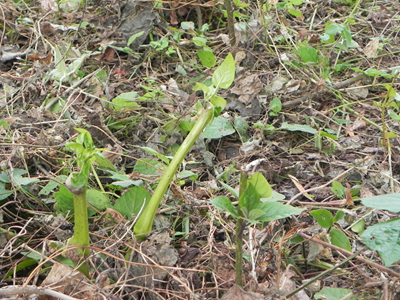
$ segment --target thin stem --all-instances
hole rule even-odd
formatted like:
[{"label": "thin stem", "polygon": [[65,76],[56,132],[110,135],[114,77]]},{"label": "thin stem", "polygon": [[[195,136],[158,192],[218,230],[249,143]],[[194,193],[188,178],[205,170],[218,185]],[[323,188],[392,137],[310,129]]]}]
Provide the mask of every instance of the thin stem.
[{"label": "thin stem", "polygon": [[[236,281],[236,285],[243,287],[243,232],[246,226],[245,220],[241,218],[243,214],[240,207],[238,207],[239,218],[238,218],[236,226],[235,239],[236,246],[235,253],[235,261]],[[247,181],[248,177],[245,171],[241,171],[240,176],[239,198],[244,194],[247,188]]]}]

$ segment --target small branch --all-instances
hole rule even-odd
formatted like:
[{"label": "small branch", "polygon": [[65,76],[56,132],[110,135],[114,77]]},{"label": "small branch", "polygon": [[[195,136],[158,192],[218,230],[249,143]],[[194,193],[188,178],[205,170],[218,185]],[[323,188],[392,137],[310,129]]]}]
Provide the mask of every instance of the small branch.
[{"label": "small branch", "polygon": [[76,298],[54,291],[50,289],[37,287],[35,286],[5,286],[7,287],[0,288],[0,295],[15,295],[24,294],[33,295],[31,294],[40,295],[46,295],[61,299],[62,300],[78,300],[80,299]]}]

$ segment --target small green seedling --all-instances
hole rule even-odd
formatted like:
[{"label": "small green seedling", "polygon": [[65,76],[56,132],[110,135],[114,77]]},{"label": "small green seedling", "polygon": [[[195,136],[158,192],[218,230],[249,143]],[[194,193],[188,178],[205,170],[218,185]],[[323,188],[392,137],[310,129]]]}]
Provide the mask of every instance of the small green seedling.
[{"label": "small green seedling", "polygon": [[228,189],[238,200],[238,205],[234,206],[229,198],[222,196],[214,198],[211,202],[216,208],[222,211],[227,211],[237,222],[235,235],[236,249],[236,285],[243,286],[242,278],[243,272],[243,254],[242,250],[243,246],[243,232],[248,226],[288,217],[292,215],[299,214],[304,210],[277,202],[277,199],[282,199],[281,195],[273,192],[271,187],[268,182],[262,174],[258,173],[248,176],[245,172],[241,172],[240,181],[240,189],[238,194],[232,187]]},{"label": "small green seedling", "polygon": [[309,213],[317,220],[319,225],[323,228],[327,229],[330,237],[331,244],[351,252],[351,247],[350,242],[348,238],[341,230],[335,228],[331,229],[339,220],[343,218],[345,214],[341,210],[337,212],[335,216],[332,215],[332,213],[325,209],[321,209],[317,210],[314,210]]}]

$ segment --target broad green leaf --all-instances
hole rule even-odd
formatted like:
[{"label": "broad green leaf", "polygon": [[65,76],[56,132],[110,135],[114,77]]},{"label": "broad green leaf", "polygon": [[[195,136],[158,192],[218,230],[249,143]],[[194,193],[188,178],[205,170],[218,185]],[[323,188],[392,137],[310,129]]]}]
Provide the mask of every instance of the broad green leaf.
[{"label": "broad green leaf", "polygon": [[285,205],[277,202],[264,202],[266,203],[261,203],[257,208],[262,210],[265,212],[265,216],[264,216],[258,220],[264,222],[268,222],[274,220],[276,220],[288,217],[292,215],[296,215],[300,214],[303,210],[304,209],[294,207],[289,205]]},{"label": "broad green leaf", "polygon": [[100,153],[95,153],[95,160],[99,167],[99,168],[103,168],[108,169],[115,171],[115,168],[113,164]]},{"label": "broad green leaf", "polygon": [[324,228],[330,228],[333,224],[332,219],[333,221],[333,217],[332,215],[328,210],[324,209],[320,209],[318,210],[314,210],[310,212],[310,213],[317,221],[320,226]]},{"label": "broad green leaf", "polygon": [[233,216],[237,218],[238,217],[237,208],[233,206],[233,205],[230,199],[226,197],[222,196],[218,196],[209,202],[213,205],[219,210],[224,211],[224,210],[228,212]]},{"label": "broad green leaf", "polygon": [[201,47],[205,47],[208,40],[206,38],[197,36],[198,37],[193,37],[192,41],[193,41],[194,44]]},{"label": "broad green leaf", "polygon": [[288,13],[289,13],[294,16],[298,18],[302,16],[302,12],[298,10],[292,9],[288,9]]},{"label": "broad green leaf", "polygon": [[396,213],[400,212],[400,193],[396,193],[392,194],[388,194],[379,196],[371,197],[361,198],[361,201],[364,206],[369,207],[380,210],[386,210],[391,212]]},{"label": "broad green leaf", "polygon": [[351,252],[352,249],[351,248],[350,242],[347,236],[340,230],[335,228],[330,231],[331,242],[333,246],[334,245]]},{"label": "broad green leaf", "polygon": [[312,134],[316,134],[317,132],[317,130],[316,130],[310,126],[306,125],[294,124],[288,124],[287,122],[285,122],[281,124],[281,129],[291,131],[299,131]]},{"label": "broad green leaf", "polygon": [[268,182],[265,178],[263,174],[262,174],[258,172],[252,175],[251,175],[248,181],[248,186],[251,184],[258,193],[261,199],[262,198],[268,198],[272,196],[272,189]]},{"label": "broad green leaf", "polygon": [[[99,211],[103,211],[108,207],[110,206],[110,203],[107,197],[101,192],[97,190],[89,189],[86,193],[87,198],[87,202],[91,205],[97,210]],[[89,206],[88,207],[88,216],[92,216],[96,214],[96,211]]]},{"label": "broad green leaf", "polygon": [[137,216],[141,210],[142,206],[146,205],[149,200],[150,200],[151,196],[142,186],[137,187],[133,187],[119,198],[115,203],[113,208],[119,212],[128,219],[132,219],[132,216]]},{"label": "broad green leaf", "polygon": [[272,191],[272,195],[269,197],[265,198],[261,198],[261,201],[264,202],[275,202],[280,201],[285,199],[285,195],[279,193],[273,190]]},{"label": "broad green leaf", "polygon": [[315,48],[311,47],[303,47],[294,52],[299,55],[301,59],[304,63],[318,63],[319,61],[319,56]]},{"label": "broad green leaf", "polygon": [[234,59],[231,53],[229,53],[223,62],[214,72],[212,78],[212,82],[215,87],[219,88],[228,89],[232,83],[234,79],[235,75],[235,64]]},{"label": "broad green leaf", "polygon": [[379,223],[375,225],[368,227],[361,235],[367,247],[378,252],[380,256],[384,262],[385,266],[387,267],[400,260],[400,218],[396,218],[389,221],[383,223]]},{"label": "broad green leaf", "polygon": [[280,112],[282,108],[282,104],[281,100],[277,97],[274,97],[270,103],[270,109],[275,113],[276,113]]},{"label": "broad green leaf", "polygon": [[208,94],[209,92],[209,87],[206,85],[202,83],[198,82],[197,81],[193,89],[195,91],[199,91],[199,90],[203,91],[204,94]]},{"label": "broad green leaf", "polygon": [[[339,300],[343,298],[352,292],[350,289],[334,288],[324,287],[324,288],[315,294],[314,297],[316,299],[324,299],[335,300]],[[357,299],[356,297],[352,297],[347,300],[355,300]]]},{"label": "broad green leaf", "polygon": [[66,212],[71,211],[72,214],[74,210],[74,200],[72,192],[69,191],[65,186],[61,185],[58,192],[54,193],[54,197],[58,206],[58,207],[61,211],[62,212]]},{"label": "broad green leaf", "polygon": [[257,209],[252,209],[249,213],[247,219],[249,222],[254,224],[255,223],[259,222],[258,220],[264,216],[265,216],[265,212],[263,210]]},{"label": "broad green leaf", "polygon": [[142,159],[139,161],[137,161],[133,170],[135,172],[137,172],[144,175],[159,175],[166,166],[165,164],[160,162],[161,161],[150,159]]},{"label": "broad green leaf", "polygon": [[331,191],[339,198],[344,198],[347,190],[346,189],[340,182],[334,181],[333,180]]},{"label": "broad green leaf", "polygon": [[182,171],[177,174],[177,178],[179,179],[183,179],[188,178],[190,180],[195,181],[198,177],[199,176],[191,171],[187,170],[184,170]]},{"label": "broad green leaf", "polygon": [[220,107],[222,111],[226,106],[226,100],[223,98],[219,96],[213,96],[210,100],[211,104],[215,107]]},{"label": "broad green leaf", "polygon": [[125,108],[128,108],[141,107],[134,101],[138,99],[138,93],[136,92],[126,92],[128,93],[123,93],[111,100],[114,105],[113,104],[113,109],[117,110],[121,110]]},{"label": "broad green leaf", "polygon": [[249,137],[248,132],[249,126],[246,120],[242,117],[236,115],[234,120],[234,124],[235,128],[239,135],[242,141],[243,142],[247,142],[249,139],[250,141],[250,135]]},{"label": "broad green leaf", "polygon": [[[257,208],[260,203],[260,195],[252,184],[253,183],[248,183],[246,191],[245,191],[239,199],[239,208],[241,209],[246,208],[246,211],[249,212],[254,209]],[[250,217],[245,215],[245,217],[249,218]]]},{"label": "broad green leaf", "polygon": [[218,117],[213,120],[212,124],[207,125],[203,133],[203,138],[216,139],[218,139],[224,136],[230,135],[236,132],[229,120],[226,119],[222,117]]},{"label": "broad green leaf", "polygon": [[39,179],[28,178],[28,177],[15,176],[14,179],[14,183],[18,186],[31,185],[29,184],[35,183],[39,181]]},{"label": "broad green leaf", "polygon": [[205,67],[210,68],[214,67],[216,63],[216,60],[214,54],[211,52],[209,51],[199,50],[198,49],[197,54],[201,62]]},{"label": "broad green leaf", "polygon": [[334,35],[338,33],[340,33],[344,30],[344,26],[339,24],[334,23],[330,23],[329,26],[327,22],[327,27],[325,31],[327,35]]}]

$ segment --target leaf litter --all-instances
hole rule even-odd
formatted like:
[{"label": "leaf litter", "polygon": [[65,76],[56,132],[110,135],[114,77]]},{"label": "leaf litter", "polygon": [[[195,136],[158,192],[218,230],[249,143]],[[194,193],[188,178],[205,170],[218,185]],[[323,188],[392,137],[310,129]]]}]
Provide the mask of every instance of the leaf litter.
[{"label": "leaf litter", "polygon": [[[1,261],[2,295],[35,294],[43,298],[56,297],[128,299],[149,298],[250,298],[279,299],[310,282],[289,299],[396,298],[397,284],[384,278],[399,276],[394,270],[400,258],[396,252],[398,213],[399,125],[397,72],[399,68],[398,3],[390,3],[384,8],[373,3],[353,3],[354,8],[343,1],[307,3],[303,1],[269,2],[270,7],[258,7],[253,3],[235,1],[237,45],[230,50],[226,27],[216,22],[225,18],[223,5],[208,2],[180,3],[94,1],[81,8],[81,1],[40,1],[22,2],[5,0],[1,5],[3,29],[0,61],[1,153],[0,195],[1,201]],[[235,52],[236,76],[234,86],[220,94],[228,103],[224,113],[211,124],[186,158],[181,171],[186,171],[175,180],[158,211],[154,232],[145,242],[137,242],[131,229],[142,206],[132,206],[136,184],[150,193],[190,127],[195,106],[201,96],[193,88],[196,82],[213,82],[212,68],[202,66],[197,51],[213,52],[218,66],[229,51]],[[105,166],[95,166],[99,176],[90,182],[91,188],[105,197],[92,197],[90,204],[91,257],[92,281],[75,272],[62,248],[72,231],[71,214],[61,197],[63,177],[71,171],[71,155],[63,147],[76,136],[75,127],[88,128],[98,148],[107,148],[105,155],[114,165],[114,174]],[[228,191],[238,189],[238,172],[244,166],[251,172],[261,172],[288,203],[307,209],[300,216],[283,219],[253,228],[255,248],[244,245],[245,289],[235,286],[234,221],[226,212],[217,212],[209,201],[217,196],[231,197]],[[308,212],[329,207],[346,215],[327,231]],[[347,238],[353,252],[363,256],[333,270],[348,252],[332,247]],[[367,270],[360,264],[374,261]],[[143,147],[150,147],[157,155],[144,151]],[[250,257],[255,257],[255,271]],[[259,18],[261,8],[265,21]],[[307,235],[315,238],[307,243]]]}]

